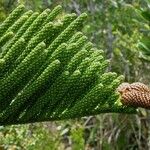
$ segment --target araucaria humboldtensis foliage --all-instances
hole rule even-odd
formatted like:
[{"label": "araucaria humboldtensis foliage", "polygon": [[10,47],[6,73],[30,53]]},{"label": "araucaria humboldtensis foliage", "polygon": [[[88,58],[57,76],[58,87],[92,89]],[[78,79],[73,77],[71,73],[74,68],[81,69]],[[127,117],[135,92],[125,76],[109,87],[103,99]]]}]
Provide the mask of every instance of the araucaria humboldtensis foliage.
[{"label": "araucaria humboldtensis foliage", "polygon": [[79,16],[75,14],[67,14],[64,16],[59,15],[61,12],[61,6],[57,6],[53,10],[45,9],[42,13],[34,12],[30,10],[26,11],[23,5],[19,5],[0,26],[0,125],[9,124],[14,124],[34,122],[75,118],[107,112],[119,112],[132,113],[137,112],[135,108],[128,107],[121,105],[119,93],[116,92],[116,88],[119,86],[123,79],[123,77],[111,72],[106,71],[109,64],[109,61],[104,58],[102,50],[99,50],[93,47],[92,43],[88,41],[85,35],[79,31],[82,27],[87,15],[84,13]]}]

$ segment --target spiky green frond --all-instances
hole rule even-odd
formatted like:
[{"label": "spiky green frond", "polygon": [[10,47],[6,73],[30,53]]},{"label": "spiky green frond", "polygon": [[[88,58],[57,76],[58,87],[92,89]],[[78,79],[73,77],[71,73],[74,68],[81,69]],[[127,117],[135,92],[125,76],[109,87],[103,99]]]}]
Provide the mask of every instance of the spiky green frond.
[{"label": "spiky green frond", "polygon": [[116,89],[122,81],[122,76],[118,76],[116,73],[108,72],[107,69],[109,61],[105,59],[102,50],[97,50],[82,32],[79,32],[87,15],[84,13],[77,17],[76,14],[67,14],[62,17],[56,17],[61,11],[61,6],[58,6],[51,11],[47,9],[41,13],[29,11],[23,13],[25,7],[21,5],[16,8],[10,15],[0,26],[0,87],[0,125],[14,124],[54,120],[68,119],[82,117],[88,115],[94,115],[106,112],[117,112],[134,113],[137,111],[133,108],[123,106],[118,103],[120,97],[118,93],[116,93]]}]

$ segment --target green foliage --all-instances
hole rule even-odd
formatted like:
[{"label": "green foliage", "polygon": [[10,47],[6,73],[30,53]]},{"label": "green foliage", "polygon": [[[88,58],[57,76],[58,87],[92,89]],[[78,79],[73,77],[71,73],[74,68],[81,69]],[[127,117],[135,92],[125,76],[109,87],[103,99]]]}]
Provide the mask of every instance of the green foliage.
[{"label": "green foliage", "polygon": [[[59,1],[59,4],[63,4],[67,11],[79,13],[84,12],[88,14],[87,22],[83,28],[83,32],[87,35],[90,40],[95,45],[100,49],[104,50],[107,58],[110,59],[111,62],[109,66],[109,69],[125,76],[125,80],[129,82],[134,82],[139,80],[141,73],[144,77],[145,73],[141,71],[144,66],[139,58],[139,52],[137,46],[137,44],[142,35],[140,31],[141,26],[135,19],[139,18],[135,10],[139,8],[143,9],[147,8],[146,4],[146,0],[140,0],[138,1],[130,0],[124,1],[126,0],[91,0],[90,2],[86,0],[82,1],[78,0],[66,0],[63,2]],[[55,5],[55,3],[52,4]]]},{"label": "green foliage", "polygon": [[73,144],[73,145],[72,149],[75,150],[80,150],[84,149],[84,142],[83,137],[84,133],[83,135],[84,131],[82,127],[78,127],[80,128],[73,128],[71,131],[71,137]]},{"label": "green foliage", "polygon": [[[150,79],[149,72],[149,62],[139,58],[139,52],[137,46],[138,41],[145,36],[146,31],[147,21],[140,18],[137,22],[137,12],[134,11],[134,8],[140,8],[140,10],[146,10],[145,5],[146,1],[149,2],[149,0],[81,0],[18,0],[0,0],[0,22],[5,19],[18,2],[24,3],[27,8],[35,11],[44,10],[46,7],[51,9],[58,4],[60,4],[66,12],[74,12],[79,15],[82,11],[88,13],[88,20],[84,23],[83,30],[84,32],[97,48],[103,49],[107,52],[107,56],[111,61],[109,69],[118,73],[125,75],[126,81],[130,82],[139,81],[149,84]],[[43,125],[37,123],[28,125],[6,126],[0,132],[0,149],[16,149],[23,150],[21,149],[46,150],[64,150],[77,148],[78,149],[108,149],[112,150],[145,149],[143,150],[150,149],[150,140],[149,112],[144,109],[137,109],[139,110],[137,115],[130,115],[111,113],[105,113],[95,116],[84,117],[79,119],[67,120],[57,122],[48,122]],[[54,22],[57,24],[55,28],[55,35],[48,37],[52,39],[57,36],[58,32],[60,33],[64,27],[61,22]],[[41,58],[45,61],[45,56],[41,54],[38,60],[35,64],[42,63]],[[86,58],[83,66],[89,63],[89,58]],[[63,14],[64,17],[69,18],[63,13],[57,17],[61,19]],[[92,44],[90,42],[86,45],[90,50]],[[34,67],[34,71],[32,67],[32,73],[39,69]],[[109,37],[113,37],[112,44],[108,44],[112,42]],[[108,45],[111,49],[114,51],[108,51]],[[107,24],[111,24],[112,32],[110,32],[110,25]],[[109,80],[109,75],[105,74],[105,75]],[[20,88],[22,84],[18,84]],[[31,77],[29,75],[26,79]],[[95,57],[96,59],[96,54],[94,52]],[[76,137],[78,133],[79,137]],[[82,144],[84,140],[84,146]]]},{"label": "green foliage", "polygon": [[[1,42],[4,43],[1,47],[0,72],[0,124],[6,124],[34,122],[50,120],[55,120],[75,118],[105,112],[124,112],[128,113],[135,112],[135,109],[129,108],[122,106],[117,102],[119,99],[119,95],[115,94],[115,90],[122,81],[123,80],[122,76],[118,77],[110,72],[109,75],[109,79],[105,78],[105,73],[109,64],[107,60],[104,59],[102,51],[93,48],[92,44],[88,42],[86,37],[77,31],[83,26],[83,22],[88,15],[84,13],[77,17],[75,14],[67,15],[59,19],[56,17],[61,11],[61,7],[57,6],[51,12],[48,8],[39,14],[28,11],[21,16],[24,6],[20,4],[0,26],[1,41],[6,41],[2,39],[8,39],[10,42]],[[13,32],[14,36],[10,36],[10,32]],[[56,23],[61,21],[61,26]]]},{"label": "green foliage", "polygon": [[[57,149],[57,147],[59,143],[59,134],[56,130],[54,135],[54,131],[48,130],[46,130],[46,123],[45,125],[41,124],[34,125],[30,124],[31,125],[22,125],[14,126],[0,127],[0,148],[3,149],[12,149],[17,150],[26,149],[35,150],[33,149],[43,150],[41,149],[47,150],[52,149]],[[4,134],[1,133],[6,133]],[[50,134],[51,136],[48,135]],[[57,133],[57,136],[56,134]]]},{"label": "green foliage", "polygon": [[[139,43],[138,42],[138,46],[140,50],[140,58],[141,58],[147,61],[150,61],[150,13],[148,9],[138,9],[136,10],[139,15],[139,19],[137,21],[140,23],[138,24],[142,24],[142,28],[141,29],[143,32],[143,36]],[[147,4],[149,7],[148,3]]]}]

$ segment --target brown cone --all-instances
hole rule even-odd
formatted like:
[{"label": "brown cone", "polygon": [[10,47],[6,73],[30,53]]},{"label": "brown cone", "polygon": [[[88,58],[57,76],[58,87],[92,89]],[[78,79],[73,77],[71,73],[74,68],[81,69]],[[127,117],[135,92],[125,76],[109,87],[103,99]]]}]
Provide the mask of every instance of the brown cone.
[{"label": "brown cone", "polygon": [[150,91],[149,87],[142,83],[138,82],[130,84],[128,83],[122,83],[117,89],[117,90],[121,95],[122,99],[121,101],[124,105],[136,107],[141,107],[150,109]]}]

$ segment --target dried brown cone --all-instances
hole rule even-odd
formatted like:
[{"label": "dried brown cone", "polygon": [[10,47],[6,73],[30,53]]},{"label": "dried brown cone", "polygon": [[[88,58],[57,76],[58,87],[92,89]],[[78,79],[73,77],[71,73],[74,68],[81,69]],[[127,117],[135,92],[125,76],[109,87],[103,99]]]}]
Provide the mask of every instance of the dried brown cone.
[{"label": "dried brown cone", "polygon": [[141,107],[145,108],[150,109],[150,88],[144,84],[139,82],[136,82],[131,84],[127,83],[122,83],[117,89],[117,90],[121,95],[121,100],[122,104],[129,106],[136,107]]}]

